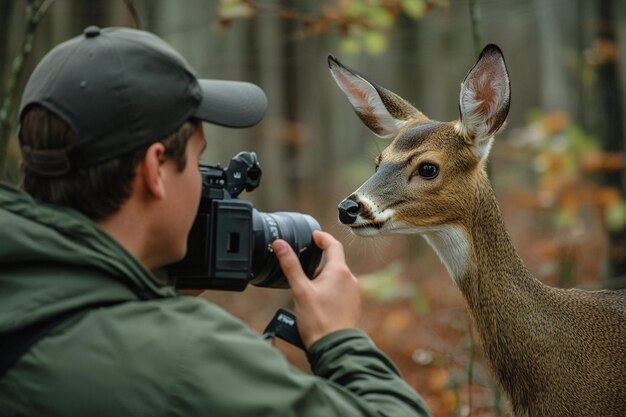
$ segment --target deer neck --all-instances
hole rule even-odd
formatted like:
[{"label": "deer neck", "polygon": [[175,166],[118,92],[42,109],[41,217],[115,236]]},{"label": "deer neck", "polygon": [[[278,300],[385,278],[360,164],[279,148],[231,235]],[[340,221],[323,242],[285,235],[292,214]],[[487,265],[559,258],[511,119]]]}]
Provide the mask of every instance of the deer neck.
[{"label": "deer neck", "polygon": [[534,284],[539,282],[532,277],[519,257],[505,228],[497,200],[486,176],[477,189],[472,201],[467,204],[472,207],[465,219],[455,224],[421,229],[421,233],[437,253],[453,279],[469,301],[474,301],[483,290],[501,288],[503,283],[513,284],[522,282]]},{"label": "deer neck", "polygon": [[486,354],[505,388],[512,382],[507,375],[516,375],[516,385],[524,380],[525,371],[532,372],[522,363],[517,363],[515,358],[525,358],[524,343],[519,343],[519,334],[532,335],[536,332],[530,328],[531,318],[538,313],[537,303],[544,289],[543,285],[530,274],[517,254],[505,228],[496,198],[486,177],[476,192],[473,212],[464,223],[447,227],[424,235],[437,252],[464,296]]},{"label": "deer neck", "polygon": [[[486,297],[494,308],[508,308],[507,300],[518,295],[528,295],[528,291],[535,291],[543,287],[528,271],[515,249],[504,224],[498,202],[487,178],[480,183],[476,191],[472,214],[468,223],[463,225],[464,235],[468,240],[467,269],[456,280],[472,310],[484,310]],[[498,305],[500,301],[505,305]]]}]

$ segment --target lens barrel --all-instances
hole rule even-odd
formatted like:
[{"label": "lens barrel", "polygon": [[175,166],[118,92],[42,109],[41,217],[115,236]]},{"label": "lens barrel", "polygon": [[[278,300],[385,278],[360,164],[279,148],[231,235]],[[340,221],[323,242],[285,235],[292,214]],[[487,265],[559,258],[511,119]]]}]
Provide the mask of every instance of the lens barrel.
[{"label": "lens barrel", "polygon": [[289,285],[281,269],[277,258],[271,248],[272,242],[277,239],[283,239],[290,245],[298,256],[303,270],[308,277],[312,277],[321,260],[322,250],[316,246],[312,238],[313,231],[322,229],[317,221],[311,216],[295,212],[284,212],[264,213],[253,209],[253,236],[252,276],[250,283],[256,286],[274,288],[289,288]]}]

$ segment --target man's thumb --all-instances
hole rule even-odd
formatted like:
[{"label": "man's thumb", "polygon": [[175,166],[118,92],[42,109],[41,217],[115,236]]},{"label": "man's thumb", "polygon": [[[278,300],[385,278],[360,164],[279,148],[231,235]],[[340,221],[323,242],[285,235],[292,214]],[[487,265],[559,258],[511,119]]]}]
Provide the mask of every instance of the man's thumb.
[{"label": "man's thumb", "polygon": [[283,240],[277,239],[272,244],[272,248],[277,257],[284,274],[293,290],[301,286],[303,282],[308,281],[307,277],[302,269],[299,259],[288,243]]}]

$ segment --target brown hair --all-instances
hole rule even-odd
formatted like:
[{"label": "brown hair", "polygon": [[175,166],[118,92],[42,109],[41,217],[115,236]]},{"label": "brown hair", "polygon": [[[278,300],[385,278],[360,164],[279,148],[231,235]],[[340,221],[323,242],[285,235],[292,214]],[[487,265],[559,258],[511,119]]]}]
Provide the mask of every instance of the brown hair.
[{"label": "brown hair", "polygon": [[[120,157],[97,165],[74,169],[67,174],[59,177],[46,177],[38,174],[24,166],[24,177],[23,186],[24,190],[40,201],[70,207],[84,214],[95,221],[103,219],[116,212],[123,202],[127,200],[132,191],[132,183],[138,163],[142,160],[149,145],[147,145]],[[22,144],[38,150],[65,148],[75,142],[75,135],[68,124],[53,113],[40,106],[35,105],[28,109],[22,120],[20,134]],[[180,171],[186,167],[186,147],[188,140],[196,128],[196,121],[189,120],[173,133],[164,138],[154,140],[165,145],[165,156],[175,160]]]}]

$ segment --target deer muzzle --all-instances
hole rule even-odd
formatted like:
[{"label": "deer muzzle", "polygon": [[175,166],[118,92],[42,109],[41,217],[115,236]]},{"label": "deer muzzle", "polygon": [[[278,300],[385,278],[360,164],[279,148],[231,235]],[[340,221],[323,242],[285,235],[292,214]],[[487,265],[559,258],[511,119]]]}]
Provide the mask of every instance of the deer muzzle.
[{"label": "deer muzzle", "polygon": [[341,202],[338,206],[339,217],[340,223],[348,225],[353,224],[357,219],[360,212],[362,211],[363,207],[362,205],[350,197]]}]

